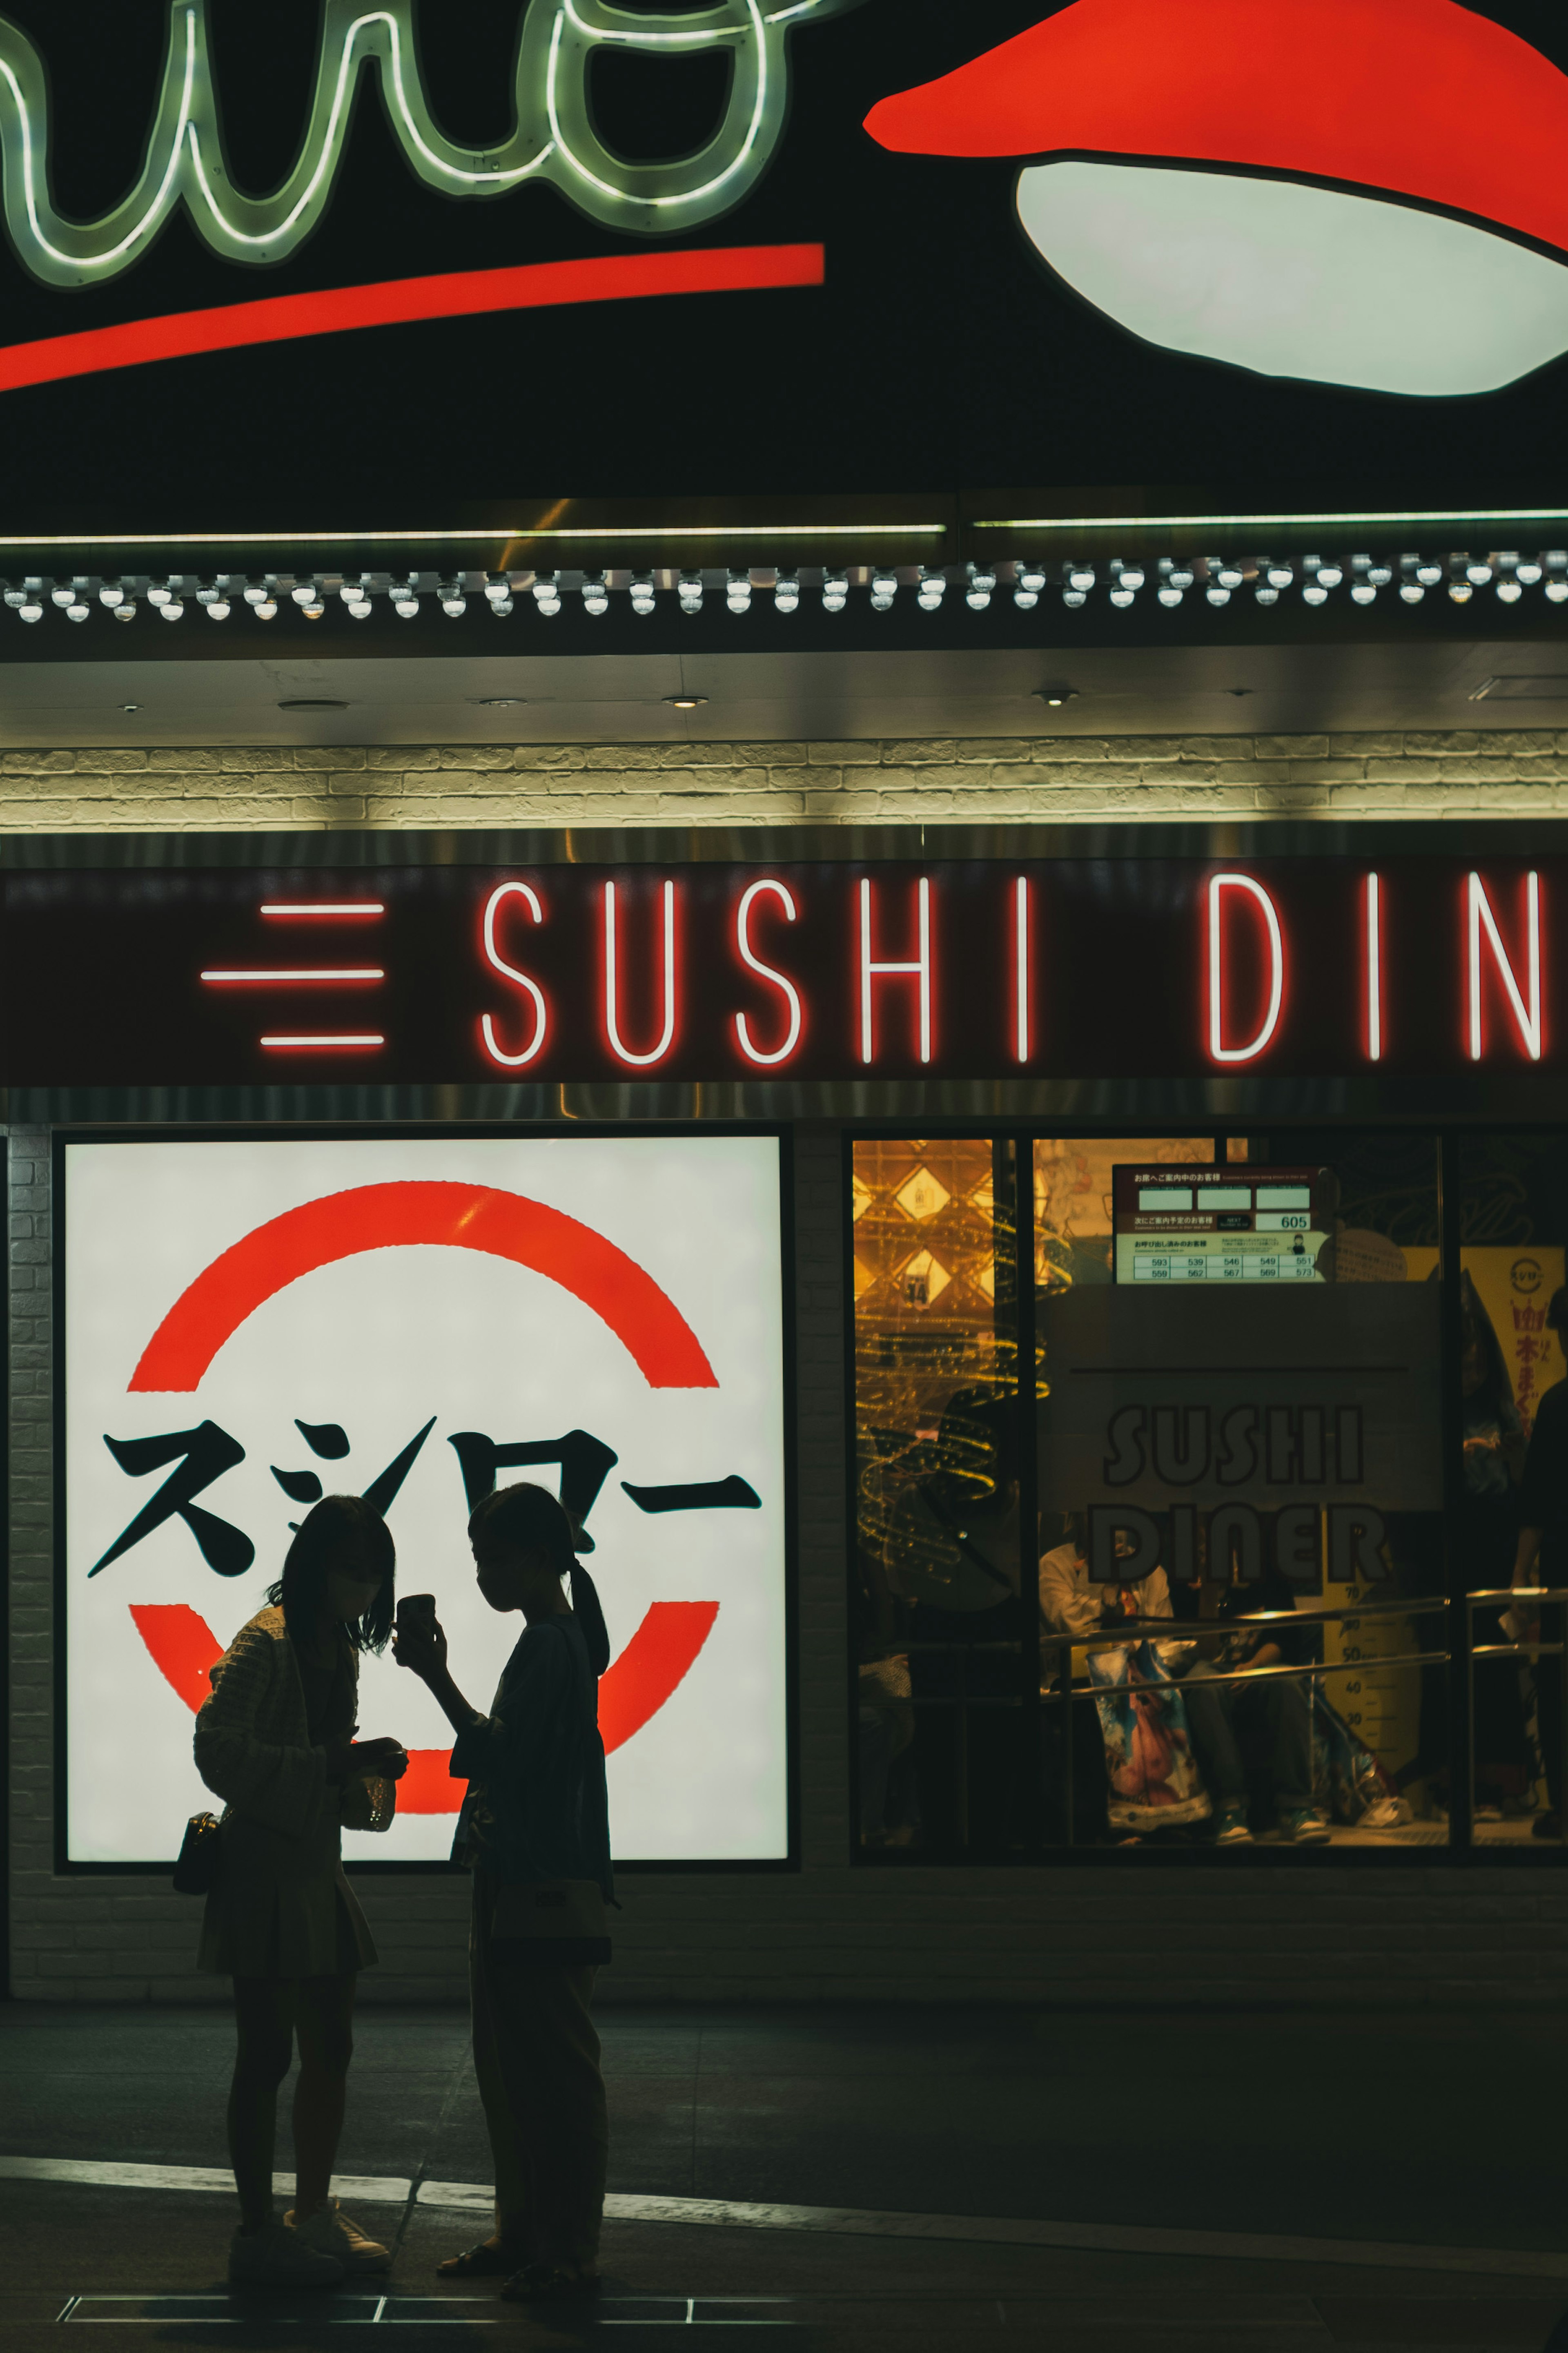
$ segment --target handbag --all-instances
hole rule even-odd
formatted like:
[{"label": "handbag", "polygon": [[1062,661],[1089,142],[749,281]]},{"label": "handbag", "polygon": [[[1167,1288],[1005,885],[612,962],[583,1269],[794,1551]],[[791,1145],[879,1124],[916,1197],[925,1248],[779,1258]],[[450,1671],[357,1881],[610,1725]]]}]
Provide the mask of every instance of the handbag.
[{"label": "handbag", "polygon": [[173,1886],[178,1894],[205,1896],[216,1885],[219,1877],[222,1850],[221,1821],[209,1811],[202,1811],[189,1818],[173,1875]]},{"label": "handbag", "polygon": [[342,1828],[362,1831],[383,1832],[389,1829],[395,1816],[396,1783],[387,1777],[362,1773],[352,1776],[342,1784],[338,1818]]}]

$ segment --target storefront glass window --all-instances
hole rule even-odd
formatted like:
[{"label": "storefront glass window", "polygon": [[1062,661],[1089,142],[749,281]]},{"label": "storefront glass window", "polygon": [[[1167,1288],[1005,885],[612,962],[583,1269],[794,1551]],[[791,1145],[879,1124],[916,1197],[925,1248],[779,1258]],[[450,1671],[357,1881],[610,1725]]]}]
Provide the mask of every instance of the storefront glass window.
[{"label": "storefront glass window", "polygon": [[[1018,1415],[1010,1142],[858,1142],[854,1154],[860,1844],[864,1854],[1007,1855],[1062,1847],[1379,1848],[1439,1846],[1448,1840],[1451,1611],[1445,1537],[1438,1146],[1433,1136],[1280,1134],[1032,1138],[1035,1410]],[[1020,1580],[1038,1597],[1035,1626],[1019,1613]],[[1017,1518],[1019,1487],[1037,1506],[1029,1530]]]},{"label": "storefront glass window", "polygon": [[1023,1695],[1018,1599],[1016,1236],[1012,1145],[989,1140],[940,1141],[858,1141],[852,1168],[855,1387],[858,1835],[862,1852],[953,1855],[1016,1852],[1024,1836]]},{"label": "storefront glass window", "polygon": [[[1563,1605],[1551,1597],[1568,1589],[1568,1389],[1563,1387],[1568,1170],[1558,1138],[1522,1132],[1463,1138],[1459,1324],[1461,1474],[1456,1519],[1458,1580],[1470,1599],[1468,1610],[1475,1650],[1469,1691],[1473,1836],[1478,1844],[1504,1846],[1543,1840],[1560,1845],[1564,1726]],[[1518,1584],[1518,1600],[1500,1598]]]},{"label": "storefront glass window", "polygon": [[[1427,1777],[1426,1736],[1442,1765],[1443,1615],[1400,1606],[1442,1594],[1439,1301],[1422,1253],[1436,1219],[1436,1154],[1431,1139],[1376,1144],[1296,1135],[1234,1140],[1221,1159],[1206,1139],[1037,1145],[1037,1318],[1045,1356],[1039,1453],[1041,1618],[1047,1636],[1047,1825],[1074,1843],[1204,1841],[1223,1847],[1431,1842],[1447,1835]],[[1053,1207],[1076,1155],[1092,1216],[1067,1231]]]}]

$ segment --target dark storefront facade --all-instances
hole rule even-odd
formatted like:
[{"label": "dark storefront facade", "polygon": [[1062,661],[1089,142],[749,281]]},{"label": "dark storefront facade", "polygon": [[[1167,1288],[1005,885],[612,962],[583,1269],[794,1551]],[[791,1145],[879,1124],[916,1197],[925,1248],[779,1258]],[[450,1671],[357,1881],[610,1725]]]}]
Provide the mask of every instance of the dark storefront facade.
[{"label": "dark storefront facade", "polygon": [[[191,1991],[165,1831],[195,1802],[187,1727],[208,1664],[268,1577],[291,1512],[342,1479],[376,1496],[459,1640],[482,1642],[451,1540],[470,1501],[527,1463],[584,1505],[617,1652],[602,1708],[627,1879],[623,1990],[1124,1993],[1138,1954],[1187,1999],[1333,1994],[1350,1954],[1369,1995],[1466,1982],[1477,1870],[1527,1992],[1550,1982],[1563,1666],[1552,1601],[1510,1602],[1530,1429],[1563,1368],[1550,1304],[1567,1279],[1555,1042],[1557,859],[1549,829],[1469,829],[1400,826],[1259,831],[1205,853],[1197,830],[931,829],[846,845],[818,833],[417,838],[168,839],[16,843],[7,879],[7,1004],[40,1004],[12,1030],[14,1598],[54,1627],[48,1771],[21,1780],[41,1904],[16,1887],[18,1990]],[[458,1890],[442,1864],[454,1791],[388,1667],[372,1694],[416,1752],[395,1841],[352,1841],[404,1994],[455,1983]],[[13,1695],[32,1715],[26,1644]]]},{"label": "dark storefront facade", "polygon": [[[167,1874],[195,1782],[189,1717],[303,1508],[340,1485],[374,1497],[483,1683],[489,1654],[460,1542],[467,1509],[509,1475],[557,1479],[590,1538],[616,1650],[602,1704],[626,1903],[607,1996],[1491,2000],[1561,1990],[1568,1294],[1568,537],[1554,395],[1565,230],[1531,173],[1470,173],[1462,90],[1549,135],[1563,78],[1531,10],[1411,12],[1404,0],[1271,8],[1237,40],[1227,0],[999,6],[983,31],[890,0],[659,12],[508,2],[450,26],[296,0],[259,36],[189,0],[65,52],[47,10],[16,0],[0,27],[10,464],[0,517],[0,1075],[8,1142],[10,1975],[18,1996],[193,1999],[194,1929]],[[442,1725],[384,1663],[365,1695],[415,1757],[393,1831],[350,1840],[395,1999],[453,1993],[464,1966]]]}]

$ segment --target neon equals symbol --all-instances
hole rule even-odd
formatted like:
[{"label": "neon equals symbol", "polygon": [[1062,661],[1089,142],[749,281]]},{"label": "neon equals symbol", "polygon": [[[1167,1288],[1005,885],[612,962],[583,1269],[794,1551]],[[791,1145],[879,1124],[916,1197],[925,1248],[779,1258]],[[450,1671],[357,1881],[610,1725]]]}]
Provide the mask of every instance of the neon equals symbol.
[{"label": "neon equals symbol", "polygon": [[[200,975],[205,985],[219,987],[330,987],[378,986],[387,977],[382,966],[332,966],[208,968]],[[360,1053],[379,1050],[387,1042],[383,1032],[289,1032],[263,1034],[258,1041],[264,1051],[286,1053]],[[264,919],[278,921],[331,922],[377,920],[386,913],[384,902],[264,902],[258,910]]]}]

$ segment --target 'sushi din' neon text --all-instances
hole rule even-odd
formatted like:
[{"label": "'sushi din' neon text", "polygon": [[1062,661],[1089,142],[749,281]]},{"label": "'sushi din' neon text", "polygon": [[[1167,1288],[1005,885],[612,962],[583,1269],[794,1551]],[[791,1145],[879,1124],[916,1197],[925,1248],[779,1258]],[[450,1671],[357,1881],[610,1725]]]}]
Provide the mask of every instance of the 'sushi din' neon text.
[{"label": "'sushi din' neon text", "polygon": [[[1218,1066],[1266,1065],[1270,1049],[1288,1032],[1293,942],[1279,897],[1258,876],[1216,871],[1208,877],[1204,892],[1204,1018],[1207,1057]],[[1522,876],[1515,906],[1479,872],[1472,870],[1465,876],[1458,925],[1463,978],[1462,1039],[1468,1059],[1479,1063],[1502,1045],[1538,1063],[1545,1046],[1543,911],[1541,876],[1533,870]],[[1387,1050],[1390,899],[1384,877],[1374,871],[1361,876],[1361,1060],[1380,1063]],[[1255,974],[1250,987],[1242,987],[1235,971],[1250,933]]]},{"label": "'sushi din' neon text", "polygon": [[[787,114],[790,34],[858,0],[720,0],[698,12],[631,12],[598,0],[531,0],[521,15],[510,133],[482,150],[457,143],[440,129],[426,93],[416,29],[416,0],[324,0],[314,88],[297,160],[284,183],[265,197],[243,195],[230,174],[220,130],[220,96],[209,37],[209,0],[169,0],[164,68],[137,180],[120,205],[92,223],[74,222],[55,209],[51,171],[52,121],[47,67],[26,33],[0,16],[0,132],[6,232],[23,265],[44,284],[68,288],[101,284],[138,261],[182,206],[205,245],[226,259],[256,265],[283,262],[310,237],[331,202],[363,71],[375,68],[387,122],[416,179],[447,197],[497,197],[534,183],[552,185],[583,213],[623,231],[662,235],[725,215],[750,193],[776,151]],[[605,148],[594,129],[589,85],[592,58],[602,49],[677,58],[718,51],[729,62],[729,92],[712,139],[692,153],[656,163],[632,164]]]},{"label": "'sushi din' neon text", "polygon": [[[550,865],[380,887],[374,901],[336,883],[264,895],[216,934],[189,907],[205,1052],[262,1051],[271,1065],[325,1055],[423,1076],[498,1073],[529,1078],[971,1076],[1500,1069],[1524,1071],[1555,1060],[1552,874],[1529,870],[1289,868],[1160,870],[1131,886],[1098,861],[996,861],[761,866]],[[16,969],[36,978],[58,951],[52,911],[29,928],[14,924]],[[148,1003],[138,1033],[178,1055],[183,1012]]]}]

